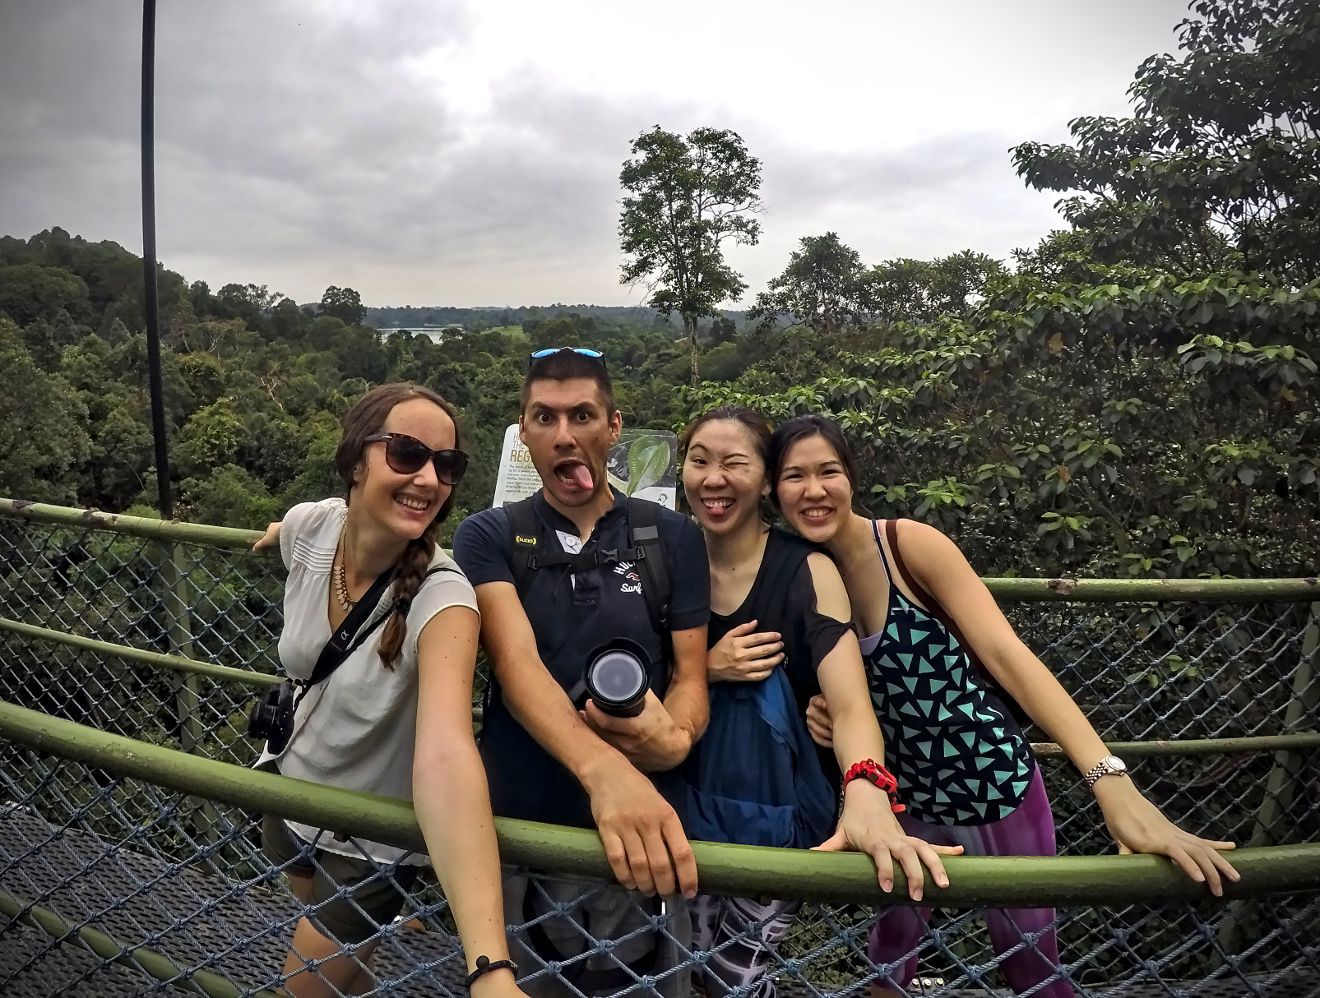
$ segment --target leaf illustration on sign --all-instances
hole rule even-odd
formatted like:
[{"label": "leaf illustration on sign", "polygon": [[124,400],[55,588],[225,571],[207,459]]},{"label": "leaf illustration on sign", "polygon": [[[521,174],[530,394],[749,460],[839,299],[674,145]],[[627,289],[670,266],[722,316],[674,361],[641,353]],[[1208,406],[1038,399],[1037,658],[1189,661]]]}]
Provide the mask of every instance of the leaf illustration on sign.
[{"label": "leaf illustration on sign", "polygon": [[627,454],[628,470],[628,485],[627,494],[632,495],[661,482],[669,468],[671,457],[669,442],[658,436],[644,436],[632,441]]}]

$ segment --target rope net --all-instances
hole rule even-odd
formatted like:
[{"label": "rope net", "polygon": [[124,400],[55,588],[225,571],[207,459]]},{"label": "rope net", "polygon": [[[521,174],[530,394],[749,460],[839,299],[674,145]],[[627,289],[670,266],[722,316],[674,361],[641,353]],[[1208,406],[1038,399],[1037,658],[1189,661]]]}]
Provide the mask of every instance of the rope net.
[{"label": "rope net", "polygon": [[[529,994],[865,995],[877,984],[907,995],[1093,995],[1320,996],[1320,899],[1307,893],[1229,902],[1166,903],[1013,911],[934,908],[926,925],[906,906],[839,904],[744,898],[664,904],[604,884],[522,871],[521,896],[505,906],[508,923],[558,960],[518,954]],[[22,744],[0,740],[0,994],[22,996],[151,994],[184,988],[215,995],[252,995],[285,987],[285,956],[299,919],[328,917],[332,904],[371,917],[345,890],[311,909],[291,892],[286,868],[310,864],[329,875],[317,845],[277,864],[261,850],[260,816]],[[1226,738],[1314,728],[1314,610],[1305,603],[1049,603],[1008,605],[1013,622],[1110,740]],[[282,580],[279,560],[230,549],[144,539],[93,527],[52,525],[0,518],[0,597],[8,620],[140,649],[275,674]],[[0,700],[79,724],[240,766],[254,762],[258,747],[243,735],[248,709],[269,680],[222,677],[160,668],[0,625]],[[1213,751],[1193,756],[1132,758],[1134,776],[1153,801],[1188,830],[1257,846],[1320,842],[1320,777],[1312,753]],[[369,971],[361,947],[343,951],[363,967],[352,992],[399,995],[462,995],[465,967],[446,904],[428,869],[417,879],[374,865],[377,887],[402,896],[402,914],[376,928]],[[1043,758],[1063,855],[1112,853],[1094,801],[1062,761]],[[350,836],[347,850],[372,863]]]}]

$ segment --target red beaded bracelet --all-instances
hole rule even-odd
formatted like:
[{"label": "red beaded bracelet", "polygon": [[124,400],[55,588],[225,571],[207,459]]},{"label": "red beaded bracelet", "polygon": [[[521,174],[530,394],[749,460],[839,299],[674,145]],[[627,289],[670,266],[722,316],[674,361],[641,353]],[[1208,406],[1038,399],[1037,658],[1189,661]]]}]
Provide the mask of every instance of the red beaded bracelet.
[{"label": "red beaded bracelet", "polygon": [[895,776],[885,767],[868,758],[853,764],[843,776],[841,794],[853,780],[861,778],[866,780],[888,795],[893,813],[904,813],[907,807],[897,801],[898,782]]}]

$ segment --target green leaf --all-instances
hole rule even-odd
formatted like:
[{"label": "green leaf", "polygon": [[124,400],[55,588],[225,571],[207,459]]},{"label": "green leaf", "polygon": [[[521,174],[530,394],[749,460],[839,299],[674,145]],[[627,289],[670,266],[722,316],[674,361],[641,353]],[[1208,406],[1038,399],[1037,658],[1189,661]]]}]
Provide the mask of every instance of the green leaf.
[{"label": "green leaf", "polygon": [[663,480],[670,466],[671,455],[668,441],[658,436],[645,436],[635,439],[630,443],[627,454],[627,462],[629,471],[628,494],[632,495],[656,484]]}]

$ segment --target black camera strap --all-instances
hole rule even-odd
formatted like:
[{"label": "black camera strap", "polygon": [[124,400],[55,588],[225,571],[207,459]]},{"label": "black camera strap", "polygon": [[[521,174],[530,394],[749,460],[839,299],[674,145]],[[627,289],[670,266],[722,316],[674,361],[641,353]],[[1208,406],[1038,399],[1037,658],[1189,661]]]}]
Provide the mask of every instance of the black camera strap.
[{"label": "black camera strap", "polygon": [[[363,628],[363,623],[377,607],[383,594],[395,575],[395,569],[391,568],[376,579],[369,590],[356,604],[323,648],[311,675],[306,681],[295,680],[301,692],[324,681],[387,619],[396,611],[407,614],[411,600],[397,599],[390,604],[385,613],[379,615]],[[455,571],[445,565],[428,570],[418,588],[429,577],[441,571]]]},{"label": "black camera strap", "polygon": [[303,688],[317,685],[329,677],[338,667],[393,611],[393,606],[384,614],[377,617],[362,633],[358,634],[364,623],[378,607],[382,595],[394,577],[395,569],[391,569],[377,577],[369,589],[353,607],[322,649],[311,675],[306,681],[294,681]]},{"label": "black camera strap", "polygon": [[[382,595],[395,576],[396,569],[392,568],[377,578],[323,647],[310,677],[305,680],[287,678],[275,689],[268,692],[262,704],[255,708],[249,720],[248,735],[266,739],[269,750],[275,738],[281,739],[277,755],[285,750],[294,733],[291,726],[288,731],[278,732],[274,725],[291,724],[304,696],[313,687],[325,681],[388,618],[396,612],[408,615],[412,598],[396,598],[383,613],[376,616],[364,628],[363,623],[378,609]],[[458,571],[447,566],[429,569],[421,582],[440,571]],[[263,714],[272,710],[275,715],[274,722]],[[286,698],[291,695],[291,703],[286,707]]]}]

